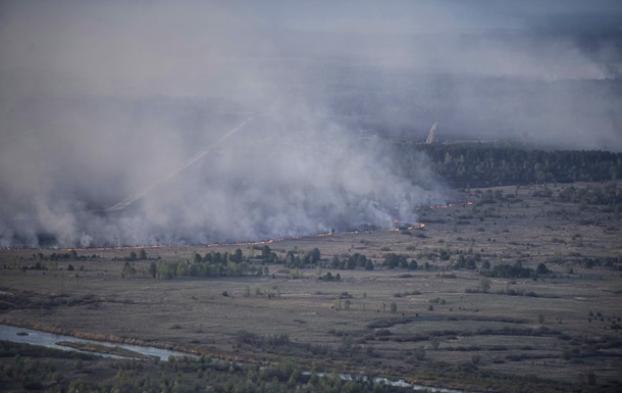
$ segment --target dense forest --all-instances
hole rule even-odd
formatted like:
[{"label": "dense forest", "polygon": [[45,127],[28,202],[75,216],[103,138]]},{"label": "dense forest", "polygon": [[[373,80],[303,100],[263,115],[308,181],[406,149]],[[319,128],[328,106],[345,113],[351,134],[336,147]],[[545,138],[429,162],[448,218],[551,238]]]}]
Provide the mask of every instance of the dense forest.
[{"label": "dense forest", "polygon": [[597,181],[616,180],[622,176],[622,153],[602,151],[558,151],[536,150],[504,144],[465,143],[459,144],[421,144],[414,141],[400,141],[395,144],[401,167],[407,176],[416,177],[422,162],[418,152],[424,152],[431,162],[434,171],[444,178],[452,187],[481,187],[552,182]]}]

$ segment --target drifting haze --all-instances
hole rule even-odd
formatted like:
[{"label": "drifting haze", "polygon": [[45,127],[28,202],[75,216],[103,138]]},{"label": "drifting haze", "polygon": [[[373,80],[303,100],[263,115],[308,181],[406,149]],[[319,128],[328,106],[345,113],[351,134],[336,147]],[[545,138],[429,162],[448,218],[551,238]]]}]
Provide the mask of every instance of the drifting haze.
[{"label": "drifting haze", "polygon": [[[298,4],[282,1],[241,2],[73,1],[4,1],[0,5],[0,243],[38,245],[41,233],[49,235],[62,245],[143,244],[251,239],[304,234],[369,224],[387,227],[396,219],[414,221],[413,207],[439,195],[422,159],[419,179],[401,179],[381,138],[361,138],[372,131],[383,135],[406,132],[415,138],[437,120],[444,131],[461,137],[522,138],[549,146],[622,149],[621,126],[619,7],[613,2],[595,2],[591,9],[579,2],[550,2],[544,10],[537,1],[509,7],[490,6],[493,2],[422,1],[418,2],[310,2]],[[122,210],[105,210],[132,195],[140,195]],[[205,156],[176,176],[170,176],[199,154]],[[219,138],[245,121],[244,127],[219,142]]]}]

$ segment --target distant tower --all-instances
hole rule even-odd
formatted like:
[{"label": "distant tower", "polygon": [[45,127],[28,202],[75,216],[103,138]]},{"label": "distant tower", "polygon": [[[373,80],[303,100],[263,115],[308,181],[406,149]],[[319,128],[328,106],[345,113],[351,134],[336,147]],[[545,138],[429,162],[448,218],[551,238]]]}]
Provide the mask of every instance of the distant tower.
[{"label": "distant tower", "polygon": [[437,128],[438,124],[439,123],[435,122],[430,129],[428,133],[428,135],[425,142],[427,144],[431,144],[435,143],[435,135]]}]

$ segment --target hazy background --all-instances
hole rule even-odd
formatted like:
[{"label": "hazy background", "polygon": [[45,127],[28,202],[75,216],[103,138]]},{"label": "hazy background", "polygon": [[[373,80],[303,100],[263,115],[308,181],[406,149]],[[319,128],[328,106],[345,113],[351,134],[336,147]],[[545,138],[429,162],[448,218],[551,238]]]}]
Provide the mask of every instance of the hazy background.
[{"label": "hazy background", "polygon": [[[83,245],[218,241],[289,236],[372,224],[387,227],[395,220],[414,221],[413,207],[430,199],[442,198],[442,191],[427,170],[423,157],[418,179],[398,178],[385,138],[398,136],[423,139],[432,122],[438,122],[441,139],[512,139],[545,148],[601,149],[622,150],[622,8],[617,1],[299,1],[260,1],[1,1],[0,9],[0,245],[36,245],[53,237],[60,245]],[[131,202],[123,210],[105,210],[123,200]],[[218,139],[246,120],[245,126],[222,141]],[[197,154],[206,156],[174,177]]]}]

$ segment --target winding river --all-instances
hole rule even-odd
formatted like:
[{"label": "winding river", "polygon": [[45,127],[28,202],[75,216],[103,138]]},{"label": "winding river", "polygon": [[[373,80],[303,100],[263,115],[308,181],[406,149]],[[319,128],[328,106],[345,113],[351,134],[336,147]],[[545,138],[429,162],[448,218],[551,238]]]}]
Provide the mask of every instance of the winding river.
[{"label": "winding river", "polygon": [[[7,341],[42,346],[50,348],[68,351],[73,351],[103,356],[118,358],[122,358],[127,357],[80,349],[80,345],[73,347],[65,345],[59,345],[59,343],[70,343],[88,345],[93,345],[107,347],[111,349],[120,348],[124,350],[131,351],[139,355],[159,358],[161,360],[165,361],[171,357],[194,357],[194,355],[154,347],[131,345],[84,339],[29,329],[0,324],[0,341]],[[467,393],[462,390],[430,386],[414,384],[412,384],[401,379],[395,380],[384,378],[373,378],[374,383],[380,383],[421,392],[438,393]],[[340,378],[345,381],[354,380],[367,381],[368,377],[361,375],[343,374],[339,374]],[[317,373],[318,377],[323,377],[327,374],[321,373]],[[311,372],[303,372],[304,375],[311,375]]]},{"label": "winding river", "polygon": [[156,357],[162,360],[168,360],[171,356],[176,357],[193,356],[180,352],[153,347],[114,343],[84,339],[29,329],[16,327],[7,325],[0,325],[0,340],[42,346],[55,349],[79,352],[112,357],[123,357],[114,355],[104,354],[97,352],[74,348],[66,345],[59,345],[59,343],[70,343],[101,346],[111,348],[109,349],[119,348],[136,353],[143,356]]}]

